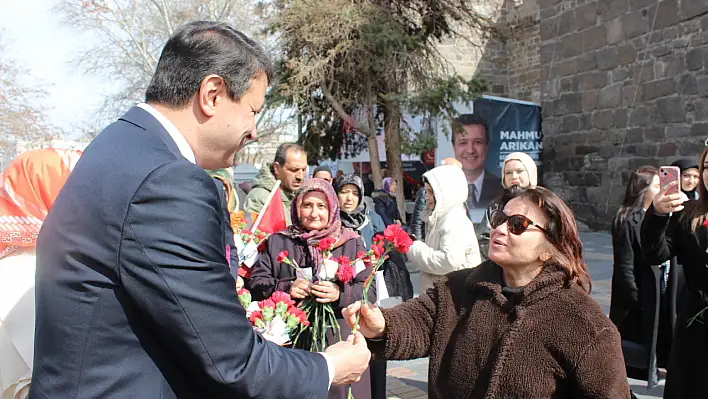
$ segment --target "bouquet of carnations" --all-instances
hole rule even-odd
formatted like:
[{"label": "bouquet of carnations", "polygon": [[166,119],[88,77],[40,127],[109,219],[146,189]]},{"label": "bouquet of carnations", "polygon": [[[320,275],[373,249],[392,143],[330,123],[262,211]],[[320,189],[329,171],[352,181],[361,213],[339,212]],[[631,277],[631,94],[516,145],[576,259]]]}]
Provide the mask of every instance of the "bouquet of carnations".
[{"label": "bouquet of carnations", "polygon": [[[243,278],[249,278],[252,270],[252,267],[256,261],[259,253],[263,250],[269,234],[263,232],[257,229],[253,229],[247,222],[243,211],[239,211],[231,214],[231,226],[234,233],[234,240],[236,249],[238,254],[239,264],[238,274]],[[251,220],[254,220],[254,214],[251,214]]]},{"label": "bouquet of carnations", "polygon": [[247,315],[255,331],[259,332],[265,339],[282,346],[288,345],[303,329],[309,327],[309,322],[304,311],[296,307],[294,302],[287,293],[281,291],[277,291],[272,294],[270,298],[262,301],[251,301],[251,295],[249,291],[241,288],[238,292],[238,298],[242,305],[246,310]]},{"label": "bouquet of carnations", "polygon": [[[278,256],[277,261],[291,266],[296,270],[297,278],[311,282],[314,280],[319,281],[340,282],[344,284],[349,284],[357,273],[365,269],[365,265],[361,261],[352,263],[346,255],[334,259],[332,253],[336,240],[327,237],[319,242],[318,248],[322,255],[323,262],[317,269],[313,279],[313,268],[302,268],[294,261],[288,258],[288,251],[282,251]],[[308,349],[313,352],[322,351],[327,347],[326,336],[328,329],[341,340],[341,334],[332,303],[322,303],[317,301],[315,297],[310,296],[302,300],[300,307],[306,314],[308,319],[311,323],[308,329],[303,329],[301,333],[307,332],[309,341]],[[295,338],[295,343],[304,336],[300,334]]]}]

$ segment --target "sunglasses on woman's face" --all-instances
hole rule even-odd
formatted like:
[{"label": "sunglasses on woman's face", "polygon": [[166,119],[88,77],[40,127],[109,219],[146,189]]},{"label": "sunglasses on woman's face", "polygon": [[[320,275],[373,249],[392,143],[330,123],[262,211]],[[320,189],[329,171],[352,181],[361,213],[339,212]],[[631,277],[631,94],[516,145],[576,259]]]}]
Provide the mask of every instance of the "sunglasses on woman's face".
[{"label": "sunglasses on woman's face", "polygon": [[531,226],[536,226],[537,228],[545,233],[545,229],[525,216],[521,215],[515,215],[507,216],[502,210],[496,210],[491,213],[490,224],[493,229],[498,227],[507,222],[507,227],[509,232],[515,235],[520,235],[526,231]]}]

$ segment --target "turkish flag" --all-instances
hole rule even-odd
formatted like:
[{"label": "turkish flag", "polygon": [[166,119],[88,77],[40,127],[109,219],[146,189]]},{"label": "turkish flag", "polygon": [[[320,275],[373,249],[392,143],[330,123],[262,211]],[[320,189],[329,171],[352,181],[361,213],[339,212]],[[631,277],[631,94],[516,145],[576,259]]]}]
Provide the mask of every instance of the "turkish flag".
[{"label": "turkish flag", "polygon": [[266,203],[260,212],[255,224],[254,225],[257,229],[265,233],[270,234],[276,233],[287,228],[285,211],[281,197],[281,190],[278,184],[271,193]]}]

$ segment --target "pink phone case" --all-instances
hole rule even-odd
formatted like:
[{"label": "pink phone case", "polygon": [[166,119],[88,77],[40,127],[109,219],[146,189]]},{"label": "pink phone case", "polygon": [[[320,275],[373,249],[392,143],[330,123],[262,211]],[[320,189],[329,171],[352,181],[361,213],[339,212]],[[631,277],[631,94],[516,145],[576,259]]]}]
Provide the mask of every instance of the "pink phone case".
[{"label": "pink phone case", "polygon": [[673,166],[663,166],[659,168],[660,184],[662,188],[672,182],[677,182],[677,184],[669,188],[666,192],[667,195],[671,194],[675,194],[679,193],[680,185],[680,171],[679,167]]}]

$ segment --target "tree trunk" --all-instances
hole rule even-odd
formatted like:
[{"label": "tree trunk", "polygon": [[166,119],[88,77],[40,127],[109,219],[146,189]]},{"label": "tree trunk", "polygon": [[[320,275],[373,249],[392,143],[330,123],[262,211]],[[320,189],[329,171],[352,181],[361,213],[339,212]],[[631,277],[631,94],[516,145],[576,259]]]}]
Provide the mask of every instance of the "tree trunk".
[{"label": "tree trunk", "polygon": [[371,83],[368,87],[366,99],[366,106],[367,122],[369,130],[367,137],[367,141],[370,158],[370,162],[373,182],[376,189],[381,189],[382,177],[377,138],[377,128],[374,116],[374,104],[371,89]]},{"label": "tree trunk", "polygon": [[396,197],[399,211],[402,218],[402,223],[406,224],[406,217],[404,203],[403,176],[401,154],[401,139],[400,134],[401,114],[399,105],[387,102],[384,105],[384,122],[385,142],[388,174],[397,182],[397,186]]}]

